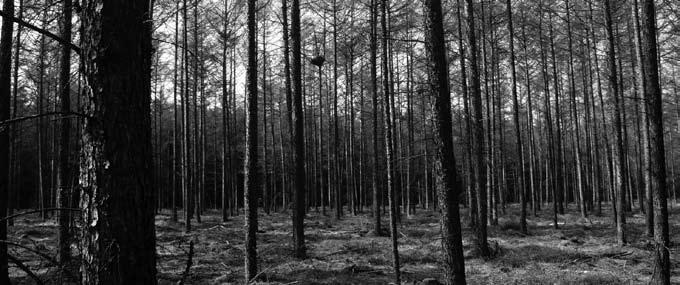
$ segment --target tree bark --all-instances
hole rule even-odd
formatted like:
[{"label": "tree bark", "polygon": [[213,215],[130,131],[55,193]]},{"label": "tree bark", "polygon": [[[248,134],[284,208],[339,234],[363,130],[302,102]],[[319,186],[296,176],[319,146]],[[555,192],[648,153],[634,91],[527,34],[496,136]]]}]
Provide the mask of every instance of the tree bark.
[{"label": "tree bark", "polygon": [[624,206],[625,202],[626,180],[623,176],[626,172],[625,150],[623,146],[623,141],[621,115],[621,105],[619,95],[619,87],[617,75],[616,55],[615,46],[615,41],[613,29],[611,6],[610,0],[603,0],[606,30],[608,42],[609,87],[609,94],[614,98],[614,125],[616,136],[616,151],[615,172],[617,191],[616,191],[617,206],[616,222],[617,232],[617,242],[621,245],[626,243],[624,227],[625,221],[625,213]]},{"label": "tree bark", "polygon": [[89,117],[85,122],[80,170],[81,205],[83,222],[82,243],[82,284],[130,284],[135,283],[156,284],[156,265],[154,211],[153,176],[150,107],[151,45],[151,30],[150,7],[148,1],[126,1],[113,4],[103,0],[85,2],[82,13],[84,31],[82,47],[85,55],[83,64],[88,86],[86,112]]},{"label": "tree bark", "polygon": [[[13,24],[10,18],[3,16],[0,37],[0,121],[4,121],[10,119],[11,75],[12,43]],[[7,214],[9,183],[8,184],[9,172],[10,128],[4,127],[0,127],[0,219],[4,219]],[[0,284],[10,284],[8,272],[8,255],[6,243],[0,243]],[[14,14],[14,0],[3,0],[3,10],[12,15]],[[3,220],[0,224],[0,240],[7,240],[7,223]]]},{"label": "tree bark", "polygon": [[473,132],[472,140],[473,148],[473,164],[475,183],[475,190],[478,207],[478,217],[479,221],[478,225],[475,229],[476,244],[481,256],[486,257],[490,256],[490,251],[488,246],[486,220],[487,220],[486,187],[486,174],[484,156],[484,134],[482,118],[482,104],[480,82],[479,69],[477,61],[477,41],[475,33],[474,6],[472,0],[466,0],[466,6],[468,26],[469,55],[471,74],[470,72],[471,88],[471,100],[473,116],[472,126]]},{"label": "tree bark", "polygon": [[440,0],[426,0],[424,5],[425,19],[426,49],[428,53],[428,66],[431,89],[435,98],[436,119],[435,124],[435,134],[434,138],[436,149],[435,169],[436,175],[436,184],[441,210],[440,222],[441,226],[442,244],[444,256],[445,284],[466,284],[458,197],[464,191],[457,173],[452,132],[451,103],[449,86],[448,65],[446,57],[442,9]]},{"label": "tree bark", "polygon": [[305,179],[306,181],[305,170],[304,117],[302,106],[302,87],[301,52],[300,19],[300,4],[299,0],[292,0],[291,13],[291,24],[292,60],[293,102],[294,108],[293,116],[294,128],[294,141],[295,181],[293,219],[294,252],[297,258],[306,258],[306,253],[304,231],[305,201]]},{"label": "tree bark", "polygon": [[[515,126],[516,144],[517,152],[519,159],[519,166],[516,168],[521,170],[521,176],[524,177],[524,165],[525,165],[522,141],[521,127],[519,117],[520,109],[517,91],[517,81],[514,44],[514,33],[512,11],[511,0],[506,0],[507,15],[508,19],[509,42],[511,74],[513,105],[513,119]],[[520,231],[525,234],[527,233],[526,212],[526,203],[525,199],[526,195],[526,183],[519,188],[519,198],[521,210],[520,217]]]},{"label": "tree bark", "polygon": [[[70,137],[71,123],[70,118],[64,116],[61,120],[59,167],[58,205],[57,208],[65,208],[69,207],[70,194],[71,188],[69,184],[71,182],[69,154],[70,156]],[[68,45],[61,45],[60,73],[59,78],[61,113],[70,113],[70,76],[71,50]],[[59,261],[64,265],[70,261],[70,227],[71,213],[68,211],[59,211],[58,216],[59,231],[58,234]],[[64,0],[62,8],[61,30],[61,37],[69,42],[71,38],[71,10],[72,0]]]},{"label": "tree bark", "polygon": [[258,122],[257,118],[258,108],[257,63],[257,27],[255,15],[256,11],[256,0],[249,0],[247,7],[248,51],[247,80],[247,107],[246,150],[244,162],[244,206],[246,215],[245,222],[246,233],[245,238],[245,278],[247,283],[257,275],[257,260],[256,239],[258,224],[258,194],[261,184],[258,178]]},{"label": "tree bark", "polygon": [[654,219],[655,269],[652,278],[652,284],[670,284],[671,271],[670,273],[669,232],[667,201],[667,179],[665,153],[662,101],[662,91],[660,87],[658,49],[657,45],[656,10],[654,0],[642,0],[641,5],[641,35],[642,59],[645,81],[647,87],[645,91],[645,99],[648,111],[649,124],[650,189],[654,194]]},{"label": "tree bark", "polygon": [[385,147],[385,153],[386,165],[388,198],[389,202],[390,224],[390,232],[393,260],[393,268],[395,272],[395,283],[400,285],[401,281],[400,266],[398,248],[397,216],[396,193],[393,174],[394,167],[393,156],[393,140],[392,117],[390,105],[391,105],[391,93],[389,73],[388,41],[387,14],[389,6],[388,0],[381,0],[381,7],[382,11],[381,15],[382,39],[382,60],[383,88],[384,98],[383,103]]}]

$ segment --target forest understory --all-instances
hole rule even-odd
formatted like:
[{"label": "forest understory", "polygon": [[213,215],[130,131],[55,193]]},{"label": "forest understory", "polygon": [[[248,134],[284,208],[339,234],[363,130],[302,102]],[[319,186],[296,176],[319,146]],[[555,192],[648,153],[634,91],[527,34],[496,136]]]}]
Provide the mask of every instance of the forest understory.
[{"label": "forest understory", "polygon": [[[628,214],[626,230],[630,242],[622,247],[616,245],[616,233],[612,220],[611,208],[605,205],[602,216],[591,215],[588,219],[581,218],[576,205],[571,204],[558,219],[559,229],[553,229],[552,212],[545,209],[536,216],[528,215],[529,235],[521,234],[518,223],[519,205],[508,205],[506,215],[499,215],[499,225],[489,226],[489,241],[496,254],[492,259],[485,260],[478,256],[473,247],[467,209],[462,209],[463,241],[467,281],[471,284],[648,284],[654,268],[652,239],[645,236],[644,215],[636,212]],[[256,284],[387,284],[393,281],[389,236],[377,237],[372,234],[372,220],[367,210],[357,216],[345,216],[339,221],[312,209],[305,221],[306,238],[309,258],[302,261],[293,258],[291,247],[291,222],[289,213],[261,214],[261,222],[258,234],[258,254],[261,267]],[[159,284],[176,284],[185,276],[185,284],[243,284],[244,243],[243,216],[235,216],[224,224],[218,211],[207,211],[202,223],[195,225],[195,230],[189,234],[184,234],[183,223],[172,222],[167,211],[156,216],[156,223]],[[418,209],[417,214],[411,217],[403,216],[399,231],[399,250],[402,263],[402,275],[404,284],[419,284],[427,278],[441,279],[441,239],[438,214],[429,210]],[[17,219],[9,234],[10,240],[53,257],[56,252],[56,222],[52,220],[41,221],[37,214]],[[18,258],[47,284],[55,283],[60,271],[45,259],[22,248],[10,247],[10,254]],[[671,242],[671,283],[680,284],[680,203],[670,207],[669,223]],[[10,266],[10,278],[17,284],[35,284],[34,280],[19,268]],[[191,267],[186,270],[191,240],[194,244]]]}]

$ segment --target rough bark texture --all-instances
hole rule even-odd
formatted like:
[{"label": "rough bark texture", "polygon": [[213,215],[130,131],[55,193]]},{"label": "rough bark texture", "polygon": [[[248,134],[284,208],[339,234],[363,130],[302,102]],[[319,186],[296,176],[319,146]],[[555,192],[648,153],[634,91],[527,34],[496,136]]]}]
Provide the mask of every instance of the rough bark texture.
[{"label": "rough bark texture", "polygon": [[444,34],[441,0],[424,0],[426,47],[429,58],[428,63],[431,89],[435,99],[434,105],[436,114],[434,140],[436,148],[434,170],[436,175],[435,184],[438,194],[441,211],[440,219],[444,262],[445,284],[466,284],[459,208],[459,196],[462,190],[456,167],[452,131],[451,101]]},{"label": "rough bark texture", "polygon": [[479,68],[477,64],[477,45],[475,33],[476,28],[474,18],[474,8],[472,0],[466,0],[468,28],[469,54],[470,65],[471,101],[473,116],[472,126],[473,132],[472,142],[473,146],[473,165],[475,184],[475,190],[478,206],[478,219],[479,223],[475,229],[476,241],[476,245],[481,255],[486,257],[490,255],[487,239],[487,235],[486,222],[487,218],[486,189],[486,165],[484,159],[484,134],[482,118],[482,104],[480,83]]},{"label": "rough bark texture", "polygon": [[86,89],[87,101],[84,108],[88,117],[85,121],[80,169],[81,204],[83,221],[82,236],[82,284],[156,284],[156,265],[153,188],[150,105],[151,43],[151,22],[148,1],[118,1],[96,0],[86,2],[82,11],[83,29],[83,65],[87,84]]},{"label": "rough bark texture", "polygon": [[[70,193],[70,163],[69,159],[70,149],[70,138],[71,122],[69,118],[63,117],[61,121],[59,167],[58,207],[64,208],[69,207]],[[61,49],[60,71],[59,80],[61,112],[65,114],[70,113],[70,66],[71,50],[68,45],[62,44]],[[71,216],[69,211],[58,211],[58,218],[59,229],[58,236],[58,249],[59,261],[63,264],[67,263],[70,259],[70,224]],[[71,10],[72,0],[64,0],[62,10],[61,30],[61,35],[63,39],[70,41],[71,37]]]},{"label": "rough bark texture", "polygon": [[625,150],[623,145],[622,124],[620,113],[622,108],[619,96],[616,59],[615,40],[613,29],[611,6],[610,0],[604,0],[604,11],[608,44],[609,85],[609,94],[614,98],[614,125],[616,136],[615,151],[615,171],[617,191],[616,192],[616,206],[617,212],[616,216],[617,240],[619,244],[626,244],[624,227],[625,221],[625,213],[624,209],[625,199],[626,179],[623,177],[626,172]]},{"label": "rough bark texture", "polygon": [[388,198],[390,218],[390,232],[393,260],[393,266],[395,273],[395,283],[399,285],[401,280],[398,247],[397,217],[398,213],[396,202],[396,192],[393,174],[394,167],[392,159],[394,158],[393,145],[391,105],[391,90],[389,74],[389,63],[387,15],[389,7],[389,0],[382,0],[381,4],[382,52],[383,91],[384,95],[383,105],[384,123],[385,151]]},{"label": "rough bark texture", "polygon": [[294,112],[293,116],[294,126],[294,138],[295,184],[294,194],[293,225],[294,249],[296,257],[301,258],[306,258],[304,230],[305,202],[305,156],[304,133],[304,119],[302,105],[301,41],[300,34],[300,4],[299,0],[293,0],[291,8],[291,22],[292,62],[293,98]]},{"label": "rough bark texture", "polygon": [[380,196],[380,192],[378,188],[378,146],[378,116],[379,108],[378,110],[377,61],[377,7],[376,0],[371,0],[371,30],[370,53],[371,88],[373,112],[372,111],[373,127],[373,149],[372,162],[373,166],[372,177],[372,193],[374,228],[373,230],[375,235],[381,235],[382,233],[381,225]]},{"label": "rough bark texture", "polygon": [[[13,25],[10,17],[3,17],[0,39],[0,121],[4,121],[10,119],[10,102],[11,90],[10,86],[12,38]],[[0,219],[3,219],[7,213],[9,185],[8,181],[9,175],[9,141],[10,128],[5,126],[0,126]],[[5,243],[0,243],[0,284],[9,284],[7,246]],[[3,9],[6,13],[14,15],[14,7],[13,0],[3,0]],[[3,220],[0,223],[0,240],[7,240],[7,222]]]},{"label": "rough bark texture", "polygon": [[643,0],[641,4],[641,34],[642,60],[646,84],[645,97],[650,125],[649,132],[650,147],[649,151],[650,163],[650,177],[649,184],[654,196],[654,218],[655,268],[652,278],[652,284],[670,284],[669,227],[668,223],[667,190],[664,136],[663,130],[662,96],[659,78],[659,64],[657,54],[657,47],[655,13],[655,5],[653,0]]},{"label": "rough bark texture", "polygon": [[258,202],[258,194],[260,190],[260,182],[258,176],[258,126],[257,115],[258,109],[257,62],[257,38],[256,33],[257,27],[255,15],[256,11],[256,0],[249,0],[247,9],[248,45],[247,88],[247,106],[246,151],[244,163],[244,210],[246,215],[245,220],[246,235],[245,236],[245,276],[246,280],[250,280],[256,276],[257,272],[257,262],[256,239],[258,224],[257,218]]},{"label": "rough bark texture", "polygon": [[[516,62],[514,46],[514,32],[512,14],[511,0],[506,0],[506,4],[508,21],[509,41],[510,59],[511,71],[512,89],[513,111],[513,121],[515,125],[516,146],[519,159],[518,165],[518,169],[522,170],[521,175],[524,176],[524,155],[522,142],[521,127],[519,117],[520,109],[517,91],[517,87]],[[518,190],[521,210],[520,219],[520,231],[525,234],[527,233],[526,212],[526,203],[525,199],[526,195],[526,183],[524,183]]]}]

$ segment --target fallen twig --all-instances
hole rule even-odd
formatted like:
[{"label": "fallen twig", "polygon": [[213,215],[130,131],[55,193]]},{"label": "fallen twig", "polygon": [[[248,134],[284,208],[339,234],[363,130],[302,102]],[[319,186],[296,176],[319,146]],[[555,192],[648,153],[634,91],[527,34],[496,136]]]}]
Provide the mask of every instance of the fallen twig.
[{"label": "fallen twig", "polygon": [[44,284],[40,278],[34,273],[24,264],[18,259],[11,255],[7,255],[7,258],[14,263],[23,271],[29,276],[37,283],[35,284]]},{"label": "fallen twig", "polygon": [[189,245],[189,249],[186,267],[182,275],[182,277],[178,283],[178,285],[183,285],[190,272],[190,269],[193,263],[194,245],[194,244],[193,240],[190,240]]},{"label": "fallen twig", "polygon": [[69,211],[78,212],[82,211],[81,209],[77,208],[48,208],[44,209],[32,210],[14,214],[0,219],[0,222],[4,222],[4,221],[8,220],[25,215],[35,213],[46,211]]},{"label": "fallen twig", "polygon": [[275,266],[273,265],[268,267],[256,274],[253,278],[248,281],[248,285],[249,284],[253,282],[261,275],[269,270]]},{"label": "fallen twig", "polygon": [[[0,243],[4,243],[5,244],[15,246],[24,249],[37,255],[48,261],[54,265],[54,266],[61,267],[59,262],[57,260],[50,256],[44,253],[37,250],[21,244],[5,240],[0,240]],[[77,280],[77,279],[74,274],[64,268],[60,268],[67,276],[73,280]]]}]

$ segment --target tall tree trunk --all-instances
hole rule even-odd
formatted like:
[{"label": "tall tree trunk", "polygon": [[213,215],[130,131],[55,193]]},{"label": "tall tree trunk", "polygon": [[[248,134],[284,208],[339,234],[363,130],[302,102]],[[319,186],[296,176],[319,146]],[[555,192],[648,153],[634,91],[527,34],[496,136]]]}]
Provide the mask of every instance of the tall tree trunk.
[{"label": "tall tree trunk", "polygon": [[191,164],[190,132],[189,99],[189,82],[188,31],[188,5],[187,0],[184,0],[182,8],[183,26],[183,46],[182,51],[183,71],[181,99],[182,103],[182,161],[181,165],[182,171],[181,177],[182,181],[185,230],[187,233],[191,231],[191,219],[193,192],[192,176],[190,172]]},{"label": "tall tree trunk", "polygon": [[[70,140],[71,120],[64,115],[70,112],[70,81],[71,47],[63,43],[61,49],[60,72],[59,79],[61,111],[64,114],[61,123],[59,165],[59,187],[57,195],[59,198],[57,207],[61,208],[65,208],[69,206],[70,194],[71,188],[69,184],[71,182],[69,154],[70,156]],[[58,235],[59,261],[64,265],[70,261],[70,224],[71,216],[69,211],[61,210],[58,215],[59,231]],[[62,8],[61,31],[61,38],[67,41],[71,41],[71,13],[72,0],[64,0]]]},{"label": "tall tree trunk", "polygon": [[[37,107],[36,114],[39,115],[37,129],[37,140],[38,180],[38,205],[41,212],[41,219],[46,219],[47,213],[45,210],[47,201],[45,193],[45,187],[44,154],[44,119],[42,115],[44,107],[45,87],[45,65],[46,43],[45,35],[41,34],[40,39],[38,61],[38,95],[36,107]],[[44,9],[42,15],[42,28],[45,29],[47,25],[47,9]]]},{"label": "tall tree trunk", "polygon": [[[549,32],[551,55],[552,69],[554,85],[554,89],[553,90],[555,98],[555,123],[556,127],[555,142],[556,149],[555,152],[557,155],[555,162],[555,186],[553,199],[557,206],[557,210],[560,214],[564,214],[563,197],[565,190],[563,179],[565,177],[563,148],[562,137],[562,132],[559,97],[560,97],[558,75],[558,71],[554,40],[555,39],[554,34],[552,19],[549,23]],[[558,228],[558,223],[555,221],[554,227]]]},{"label": "tall tree trunk", "polygon": [[539,22],[539,42],[541,53],[542,74],[544,87],[544,104],[546,125],[548,134],[546,139],[547,157],[548,160],[546,164],[548,180],[546,184],[547,187],[546,196],[552,195],[553,205],[553,215],[552,215],[554,227],[558,228],[557,213],[557,206],[556,195],[558,186],[556,177],[557,177],[555,156],[556,152],[554,145],[553,125],[551,116],[550,93],[550,78],[549,74],[546,49],[544,45],[543,24],[543,1],[539,1],[539,11],[540,15]]},{"label": "tall tree trunk", "polygon": [[[638,0],[633,0],[632,8],[633,12],[635,48],[636,59],[638,63],[636,73],[636,78],[640,96],[642,108],[642,113],[643,127],[641,131],[642,142],[643,172],[644,189],[645,193],[646,223],[646,234],[649,238],[654,236],[654,228],[653,193],[650,184],[651,175],[650,162],[650,151],[649,128],[650,128],[648,104],[646,103],[645,94],[647,94],[647,82],[645,79],[645,72],[643,60],[642,41],[639,9]],[[642,201],[642,197],[638,198]]]},{"label": "tall tree trunk", "polygon": [[[18,205],[17,200],[19,189],[17,181],[20,171],[20,147],[19,138],[22,131],[16,125],[12,125],[10,131],[10,157],[8,192],[8,214],[12,215],[15,209]],[[11,118],[13,119],[18,117],[18,95],[19,87],[18,83],[19,73],[19,63],[21,51],[21,44],[22,26],[18,25],[16,34],[14,50],[14,63],[13,78],[12,82],[13,86],[12,91],[12,111]],[[23,0],[19,0],[18,15],[19,20],[23,18]],[[14,225],[14,219],[8,219],[8,225]]]},{"label": "tall tree trunk", "polygon": [[115,6],[100,0],[86,2],[81,13],[84,29],[82,52],[88,56],[84,58],[84,71],[87,77],[88,93],[87,116],[83,137],[83,151],[80,169],[81,202],[83,225],[81,281],[86,284],[130,284],[135,283],[156,284],[156,264],[153,192],[147,189],[153,189],[153,166],[151,156],[150,83],[151,67],[151,22],[149,1],[133,1],[119,2]]},{"label": "tall tree trunk", "polygon": [[294,206],[293,213],[293,225],[294,247],[295,255],[299,258],[306,258],[306,253],[304,231],[305,201],[305,182],[306,178],[305,174],[304,113],[303,115],[302,88],[301,51],[300,18],[300,5],[299,0],[292,0],[291,13],[291,24],[292,60],[293,101],[294,109],[293,115],[294,127],[294,138],[293,142],[294,146],[295,176],[295,187],[293,195]]},{"label": "tall tree trunk", "polygon": [[372,196],[374,227],[373,231],[376,236],[382,235],[381,222],[380,199],[381,197],[378,182],[379,169],[378,140],[378,115],[379,111],[378,106],[378,88],[377,65],[377,22],[378,8],[377,0],[371,0],[371,21],[370,62],[372,103],[373,135],[373,148],[372,163],[373,167],[372,176]]},{"label": "tall tree trunk", "polygon": [[173,139],[172,162],[172,182],[171,193],[172,213],[171,219],[174,223],[178,221],[177,203],[177,184],[178,180],[177,178],[179,169],[178,168],[178,156],[182,151],[178,149],[179,145],[179,135],[178,112],[179,112],[177,104],[178,98],[178,70],[180,67],[178,64],[178,57],[180,43],[178,39],[180,33],[179,26],[179,15],[180,3],[178,0],[174,8],[178,11],[175,15],[174,51],[173,74]]},{"label": "tall tree trunk", "polygon": [[659,60],[657,56],[658,49],[657,45],[656,8],[653,0],[642,0],[641,5],[641,15],[640,19],[641,33],[642,61],[646,85],[645,100],[649,111],[648,116],[650,124],[649,131],[650,187],[654,195],[654,214],[655,268],[652,278],[652,283],[659,284],[670,284],[670,264],[669,245],[670,247],[667,202],[667,178],[665,156],[665,146],[663,137],[664,131],[663,126],[662,93],[660,86],[659,71]]},{"label": "tall tree trunk", "polygon": [[463,96],[463,100],[465,117],[465,157],[467,158],[465,162],[465,172],[467,176],[466,183],[466,192],[468,197],[468,201],[470,220],[470,226],[475,227],[478,222],[477,213],[477,205],[476,198],[472,190],[473,173],[472,164],[472,148],[471,135],[472,137],[471,122],[470,104],[466,66],[466,52],[464,44],[463,31],[463,21],[461,11],[462,4],[460,0],[456,0],[456,13],[458,29],[458,48],[461,72],[461,91]]},{"label": "tall tree trunk", "polygon": [[258,225],[257,208],[260,183],[257,172],[258,162],[258,121],[257,119],[258,107],[257,64],[257,27],[255,15],[257,0],[249,0],[247,7],[248,49],[247,82],[247,109],[246,150],[244,162],[244,204],[246,216],[245,221],[246,234],[245,235],[245,278],[248,282],[255,277],[257,273],[257,262],[256,239]]},{"label": "tall tree trunk", "polygon": [[222,177],[221,202],[222,222],[226,221],[231,211],[230,208],[229,197],[232,180],[231,155],[228,155],[230,144],[231,146],[230,120],[229,116],[230,112],[228,101],[229,95],[229,88],[227,84],[227,68],[231,69],[232,68],[227,66],[227,48],[230,34],[228,30],[229,19],[229,8],[226,0],[224,2],[224,10],[223,30],[222,63],[222,132],[222,152],[223,156],[222,165]]},{"label": "tall tree trunk", "polygon": [[572,33],[572,26],[570,16],[570,8],[569,1],[565,0],[565,7],[567,27],[568,39],[569,69],[569,75],[570,85],[569,89],[571,101],[571,108],[575,133],[573,137],[575,138],[575,162],[577,181],[576,180],[579,197],[578,198],[580,211],[583,218],[587,217],[587,214],[585,202],[586,198],[585,196],[584,181],[582,170],[581,137],[579,127],[579,119],[576,107],[576,87],[574,71]]},{"label": "tall tree trunk", "polygon": [[[11,79],[12,40],[13,23],[9,17],[3,17],[0,35],[0,121],[7,121],[10,117]],[[8,127],[0,127],[0,219],[4,219],[7,213],[9,185],[8,181],[10,165],[9,166],[10,130]],[[10,284],[8,272],[8,257],[7,244],[0,242],[0,284]],[[3,0],[3,12],[14,15],[14,0]],[[3,220],[0,224],[0,240],[7,240],[7,223]]]},{"label": "tall tree trunk", "polygon": [[617,70],[615,44],[613,29],[611,5],[610,0],[604,0],[604,6],[605,23],[608,42],[609,85],[609,92],[614,100],[614,124],[616,136],[616,160],[615,171],[617,191],[616,191],[617,206],[616,204],[617,212],[616,222],[617,232],[617,242],[621,245],[626,243],[624,227],[625,221],[625,213],[624,206],[625,202],[626,180],[624,176],[626,172],[625,150],[623,144],[623,140],[621,116],[621,105],[619,95],[619,87],[617,75]]},{"label": "tall tree trunk", "polygon": [[393,156],[392,117],[390,105],[391,99],[391,92],[389,76],[388,36],[387,19],[387,12],[389,8],[389,4],[388,0],[382,0],[381,5],[382,12],[381,14],[382,40],[382,58],[383,88],[384,98],[383,102],[385,147],[387,182],[390,219],[390,232],[393,260],[393,268],[395,272],[395,283],[400,285],[401,281],[400,266],[398,248],[397,215],[397,208],[395,196],[396,192],[393,174],[394,167]]},{"label": "tall tree trunk", "polygon": [[[286,116],[288,128],[292,131],[294,129],[293,114],[292,89],[290,59],[290,42],[288,18],[288,0],[282,0],[282,24],[284,47],[284,52],[283,56],[284,60],[284,70],[286,110]],[[283,191],[283,204],[286,208],[288,203],[287,196],[288,189],[284,182]],[[290,148],[291,156],[295,150],[292,142],[294,139],[294,134],[291,134],[290,140],[291,144]],[[289,174],[289,170],[284,170],[284,180],[288,180]],[[286,152],[282,149],[282,155],[286,157]],[[282,167],[285,167],[285,158],[282,163]],[[283,146],[283,138],[281,143]]]},{"label": "tall tree trunk", "polygon": [[441,226],[442,244],[444,251],[444,271],[446,284],[466,284],[459,208],[459,195],[463,192],[461,182],[456,167],[451,121],[451,108],[448,71],[444,34],[442,9],[440,0],[426,0],[424,5],[425,15],[426,48],[428,52],[428,66],[431,89],[435,97],[435,105],[436,113],[434,141],[437,149],[435,162],[436,184],[441,210],[440,222]]},{"label": "tall tree trunk", "polygon": [[471,85],[471,100],[473,116],[472,126],[473,132],[472,140],[474,157],[473,164],[475,183],[475,190],[478,207],[478,213],[479,222],[477,227],[475,228],[476,244],[481,256],[487,257],[491,254],[488,246],[486,221],[487,217],[486,210],[487,206],[486,201],[486,177],[484,157],[484,134],[482,118],[482,105],[479,70],[477,59],[477,40],[475,34],[474,6],[472,0],[466,0],[466,6],[468,26],[469,56],[471,71],[470,75]]},{"label": "tall tree trunk", "polygon": [[[521,128],[519,117],[519,103],[517,91],[517,81],[514,44],[514,33],[512,11],[511,0],[506,0],[507,13],[508,21],[509,41],[510,59],[513,103],[513,120],[515,125],[515,129],[517,153],[519,158],[519,166],[516,168],[521,170],[521,176],[524,177],[524,164],[525,166]],[[525,199],[526,195],[526,183],[519,188],[519,198],[521,210],[520,219],[520,231],[525,234],[527,233],[526,212],[526,203]]]}]

